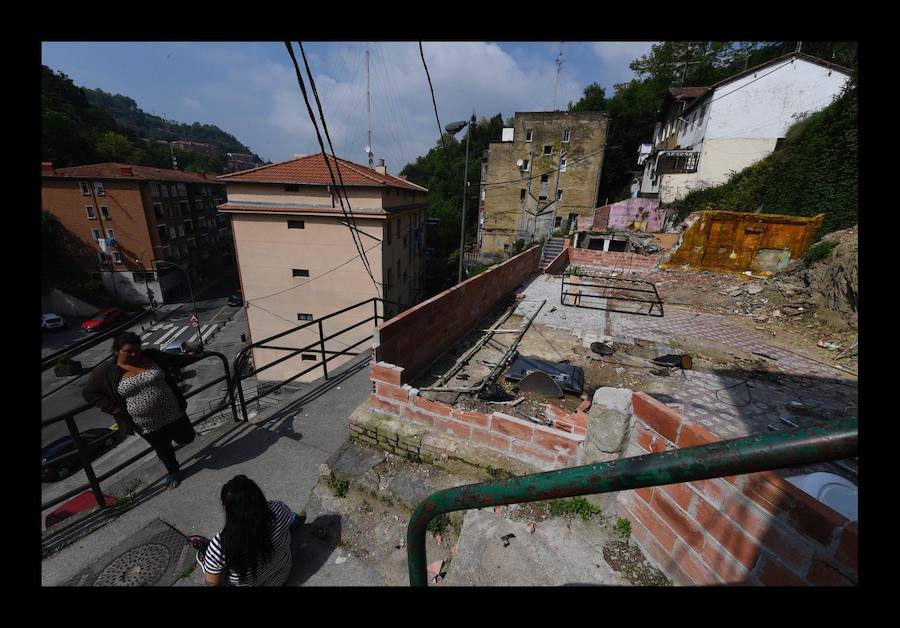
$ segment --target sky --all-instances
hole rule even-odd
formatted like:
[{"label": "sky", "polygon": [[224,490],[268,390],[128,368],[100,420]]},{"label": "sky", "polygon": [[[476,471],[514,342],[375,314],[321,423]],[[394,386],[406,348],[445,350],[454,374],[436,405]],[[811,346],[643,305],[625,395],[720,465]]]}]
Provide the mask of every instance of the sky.
[{"label": "sky", "polygon": [[[279,42],[43,42],[42,63],[69,76],[77,85],[132,97],[142,110],[179,122],[214,124],[232,135],[264,159],[276,162],[320,151],[286,46]],[[555,97],[560,110],[580,97],[585,86],[596,81],[611,95],[615,84],[631,80],[630,61],[648,52],[653,42],[563,42],[558,94],[556,64],[561,42],[423,42],[441,124],[467,119],[474,112],[478,118],[502,114],[505,119],[516,111],[552,111]],[[403,166],[424,154],[440,140],[433,105],[417,42],[313,42],[304,44],[337,156],[365,165],[368,128],[366,50],[368,45],[373,149],[376,159],[384,159],[389,173],[399,173]],[[303,72],[303,60],[295,43],[295,53]]]}]

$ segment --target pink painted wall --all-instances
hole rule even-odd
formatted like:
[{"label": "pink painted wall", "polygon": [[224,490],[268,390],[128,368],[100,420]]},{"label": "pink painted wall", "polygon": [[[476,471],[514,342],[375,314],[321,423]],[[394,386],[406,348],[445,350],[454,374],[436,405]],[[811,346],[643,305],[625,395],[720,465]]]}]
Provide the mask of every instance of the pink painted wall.
[{"label": "pink painted wall", "polygon": [[[662,232],[666,216],[666,210],[659,207],[659,200],[640,198],[631,198],[626,200],[597,208],[594,215],[593,229],[602,231],[607,229],[621,231],[633,230],[651,232]],[[640,224],[629,229],[629,226],[636,222]]]}]

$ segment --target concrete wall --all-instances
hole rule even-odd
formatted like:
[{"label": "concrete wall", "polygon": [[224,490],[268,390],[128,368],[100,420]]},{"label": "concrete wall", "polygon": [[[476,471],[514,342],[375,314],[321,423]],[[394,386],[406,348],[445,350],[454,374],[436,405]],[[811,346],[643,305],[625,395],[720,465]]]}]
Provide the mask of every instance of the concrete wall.
[{"label": "concrete wall", "polygon": [[[599,112],[537,112],[533,113],[516,113],[514,141],[490,144],[486,174],[481,183],[486,184],[522,179],[531,175],[530,193],[524,202],[520,199],[521,190],[530,188],[528,180],[504,185],[486,185],[481,250],[487,253],[503,253],[505,244],[511,250],[515,241],[521,237],[530,243],[533,232],[538,240],[552,231],[555,217],[560,216],[565,222],[570,214],[590,215],[596,205],[597,188],[604,155],[608,118]],[[557,172],[561,150],[566,151],[566,171],[559,173],[559,189],[563,190],[563,200],[547,208],[548,213],[537,221],[522,210],[524,206],[534,214],[541,188],[540,175],[547,172],[546,192],[547,200],[541,202],[542,208],[554,199],[557,186]],[[531,161],[530,170],[522,172],[515,163],[520,159]],[[571,129],[570,142],[562,142],[563,131]],[[544,145],[553,146],[549,157],[542,154]],[[526,142],[526,129],[533,129],[532,142]]]},{"label": "concrete wall", "polygon": [[690,225],[683,235],[681,243],[663,267],[675,267],[679,266],[728,271],[742,271],[751,269],[763,272],[773,272],[786,265],[789,260],[799,258],[811,244],[824,219],[824,213],[811,218],[771,214],[759,214],[721,211],[701,211],[689,217]]},{"label": "concrete wall", "polygon": [[[385,283],[390,285],[383,291],[383,298],[407,306],[415,304],[420,299],[424,270],[424,255],[418,250],[415,239],[415,230],[423,227],[424,209],[418,209],[394,212],[386,218],[385,234],[391,233],[390,243],[385,241],[382,250],[382,266],[385,270]],[[388,319],[401,310],[399,305],[387,304],[385,308],[385,315]]]},{"label": "concrete wall", "polygon": [[[652,561],[672,580],[681,585],[716,585],[827,586],[856,584],[858,579],[858,526],[773,473],[766,472],[623,491],[617,495],[617,515],[631,521],[632,537]],[[624,456],[629,457],[716,442],[722,439],[697,424],[688,422],[666,405],[644,393],[633,394],[632,402],[635,421]]]},{"label": "concrete wall", "polygon": [[52,289],[48,295],[42,295],[42,308],[43,312],[52,312],[60,315],[64,317],[87,317],[92,315],[102,308],[88,303],[57,289]]},{"label": "concrete wall", "polygon": [[374,344],[376,359],[401,367],[407,377],[414,377],[452,344],[471,331],[472,327],[500,301],[537,270],[540,254],[540,246],[532,248],[425,301],[379,326]]},{"label": "concrete wall", "polygon": [[[663,230],[667,210],[660,208],[658,200],[642,198],[631,198],[596,209],[595,218],[595,230],[607,230],[657,232]],[[602,225],[605,217],[606,225]]]}]

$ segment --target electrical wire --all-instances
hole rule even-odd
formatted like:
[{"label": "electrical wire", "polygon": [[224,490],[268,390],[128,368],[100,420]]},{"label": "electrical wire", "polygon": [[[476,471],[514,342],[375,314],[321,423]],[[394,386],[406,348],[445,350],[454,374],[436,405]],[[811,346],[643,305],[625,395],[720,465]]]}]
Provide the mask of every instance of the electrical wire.
[{"label": "electrical wire", "polygon": [[434,91],[427,64],[425,60],[423,49],[421,40],[418,42],[421,59],[425,69],[432,98],[434,110],[439,131],[439,135],[447,163],[449,166],[450,161],[444,137],[443,127],[440,123],[438,113]]}]

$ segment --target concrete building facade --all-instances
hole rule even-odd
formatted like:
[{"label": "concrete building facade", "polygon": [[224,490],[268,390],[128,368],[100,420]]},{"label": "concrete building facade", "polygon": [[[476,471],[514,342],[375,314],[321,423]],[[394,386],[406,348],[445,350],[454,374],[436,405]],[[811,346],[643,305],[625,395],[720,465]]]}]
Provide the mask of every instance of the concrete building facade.
[{"label": "concrete building facade", "polygon": [[[348,227],[322,153],[218,177],[227,186],[228,200],[218,211],[231,216],[239,275],[245,300],[251,342],[264,339],[377,296],[386,301],[377,308],[386,319],[421,300],[424,268],[424,225],[427,189],[387,174],[383,167],[372,169],[345,160],[328,158],[337,178],[338,166],[353,219]],[[283,381],[322,360],[321,347],[286,360],[259,374],[259,381]],[[325,351],[365,351],[371,345],[354,343],[373,333],[374,321],[326,343]],[[371,303],[322,322],[326,337],[373,315],[374,307]],[[301,348],[318,341],[318,324],[279,338],[277,346]],[[284,350],[254,349],[254,364],[258,369],[288,355]],[[370,278],[350,233],[354,224],[373,274]],[[334,369],[351,357],[342,355],[328,362],[327,369]],[[323,375],[317,368],[297,381],[310,381]]]},{"label": "concrete building facade", "polygon": [[487,158],[483,159],[478,240],[481,253],[500,255],[514,253],[516,240],[524,240],[526,244],[552,235],[555,231],[568,233],[577,216],[590,215],[596,206],[599,181],[604,158],[609,119],[605,112],[555,112],[516,112],[513,127],[504,129],[501,141],[489,144]]},{"label": "concrete building facade", "polygon": [[164,264],[157,267],[155,261],[169,261],[185,267],[194,290],[206,281],[233,273],[235,269],[229,219],[216,213],[216,205],[225,202],[225,186],[201,173],[190,173],[129,164],[107,163],[55,169],[48,161],[42,164],[42,209],[54,215],[63,227],[67,252],[70,259],[95,279],[104,283],[110,293],[124,300],[143,304],[151,300],[158,304],[189,299],[188,282],[184,272]]},{"label": "concrete building facade", "polygon": [[793,53],[772,60],[728,78],[709,87],[671,88],[654,133],[653,146],[648,155],[641,155],[644,170],[640,192],[641,196],[658,198],[664,204],[679,200],[692,191],[725,183],[732,174],[751,165],[775,151],[791,125],[804,116],[824,108],[841,92],[849,77],[850,69],[801,53]]}]

